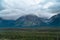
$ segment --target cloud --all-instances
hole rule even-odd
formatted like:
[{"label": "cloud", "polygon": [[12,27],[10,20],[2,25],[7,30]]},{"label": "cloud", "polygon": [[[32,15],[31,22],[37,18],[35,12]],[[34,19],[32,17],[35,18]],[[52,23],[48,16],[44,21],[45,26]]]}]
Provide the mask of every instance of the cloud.
[{"label": "cloud", "polygon": [[54,5],[54,3],[52,2],[47,2],[49,3],[45,4],[43,8],[46,9],[50,8],[49,7]]},{"label": "cloud", "polygon": [[[48,19],[55,15],[57,15],[59,10],[60,10],[60,4],[59,6],[60,3],[58,1],[60,0],[4,0],[2,1],[0,6],[2,6],[4,9],[0,11],[0,17],[4,19],[10,19],[8,20],[12,19],[10,20],[15,20],[22,16],[31,14],[35,15],[39,17]],[[0,8],[1,8],[2,7],[0,7]]]},{"label": "cloud", "polygon": [[15,20],[24,15],[27,15],[23,13],[25,12],[17,9],[5,9],[7,10],[2,10],[0,13],[0,17],[2,17],[2,19],[13,20]]}]

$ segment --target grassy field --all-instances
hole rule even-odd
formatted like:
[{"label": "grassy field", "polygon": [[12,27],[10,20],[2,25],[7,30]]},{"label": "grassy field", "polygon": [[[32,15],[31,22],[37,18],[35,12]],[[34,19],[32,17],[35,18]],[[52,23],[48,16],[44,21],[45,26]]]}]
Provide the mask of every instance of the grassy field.
[{"label": "grassy field", "polygon": [[46,30],[40,30],[34,29],[36,30],[29,29],[25,30],[27,29],[14,30],[7,30],[9,29],[5,30],[5,28],[3,32],[2,30],[0,33],[0,40],[60,40],[60,32],[58,30],[54,31],[46,31],[48,30],[44,31]]}]

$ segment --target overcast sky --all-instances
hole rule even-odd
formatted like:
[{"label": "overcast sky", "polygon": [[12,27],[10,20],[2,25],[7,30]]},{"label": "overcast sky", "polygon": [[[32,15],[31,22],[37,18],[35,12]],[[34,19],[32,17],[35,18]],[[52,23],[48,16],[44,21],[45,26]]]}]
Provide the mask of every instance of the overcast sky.
[{"label": "overcast sky", "polygon": [[48,19],[55,15],[58,15],[56,14],[60,13],[60,0],[0,0],[0,17],[4,19],[8,19],[15,20],[22,16],[31,14],[35,15],[39,17]]}]

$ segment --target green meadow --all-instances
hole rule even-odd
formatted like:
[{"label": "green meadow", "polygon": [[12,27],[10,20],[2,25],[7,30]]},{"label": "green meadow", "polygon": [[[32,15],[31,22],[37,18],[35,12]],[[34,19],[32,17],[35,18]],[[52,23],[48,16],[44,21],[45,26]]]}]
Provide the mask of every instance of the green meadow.
[{"label": "green meadow", "polygon": [[23,30],[18,31],[17,29],[17,31],[11,30],[4,30],[6,31],[1,31],[0,34],[0,40],[60,40],[60,32],[56,31],[52,32],[54,31],[40,31],[32,30],[34,31],[26,30],[28,31],[25,30],[21,31]]}]

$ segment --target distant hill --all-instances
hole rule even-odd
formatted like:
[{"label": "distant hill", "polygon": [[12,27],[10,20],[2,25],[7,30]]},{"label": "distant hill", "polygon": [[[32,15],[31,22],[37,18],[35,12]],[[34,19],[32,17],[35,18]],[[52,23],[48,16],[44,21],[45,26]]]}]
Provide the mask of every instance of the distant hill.
[{"label": "distant hill", "polygon": [[13,27],[15,22],[14,20],[3,20],[1,17],[0,20],[0,27]]}]

